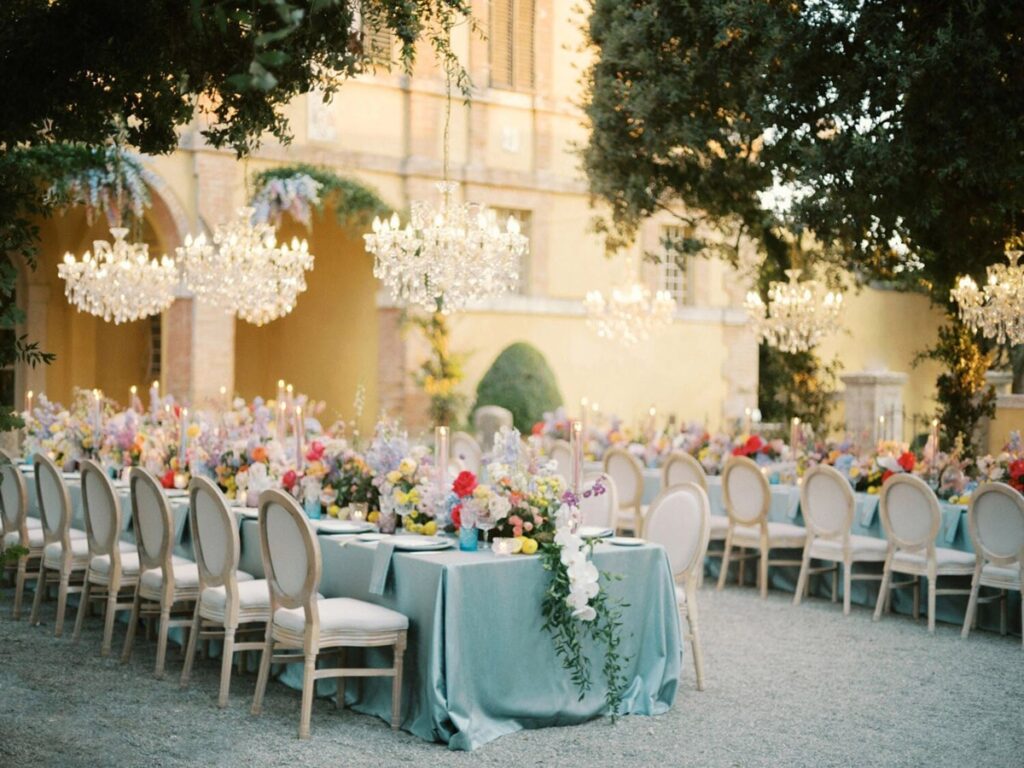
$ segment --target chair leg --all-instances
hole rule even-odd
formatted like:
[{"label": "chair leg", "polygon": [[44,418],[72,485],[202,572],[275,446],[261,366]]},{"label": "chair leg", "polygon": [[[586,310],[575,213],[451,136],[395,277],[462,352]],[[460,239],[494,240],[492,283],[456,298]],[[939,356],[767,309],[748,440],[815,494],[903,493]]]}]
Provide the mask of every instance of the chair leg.
[{"label": "chair leg", "polygon": [[222,708],[226,707],[228,702],[231,677],[232,673],[234,656],[234,642],[236,629],[233,627],[225,627],[222,655],[220,686],[218,702],[218,706]]},{"label": "chair leg", "polygon": [[[738,564],[737,585],[742,586],[745,582],[745,577],[746,559],[740,559]],[[742,547],[741,552],[742,554]]]},{"label": "chair leg", "polygon": [[892,574],[891,570],[892,552],[890,551],[884,564],[882,577],[875,609],[873,616],[873,621],[878,621],[887,602],[890,589]]},{"label": "chair leg", "polygon": [[27,574],[28,557],[24,556],[18,559],[17,565],[15,593],[12,611],[12,616],[14,620],[20,620],[21,614],[21,608],[25,582]]},{"label": "chair leg", "polygon": [[164,675],[166,659],[166,654],[170,616],[170,607],[162,605],[161,610],[158,630],[156,663],[154,672],[154,676],[158,679],[162,679]]},{"label": "chair leg", "polygon": [[799,575],[793,598],[793,605],[796,606],[800,605],[804,592],[806,586],[809,581],[809,572],[811,556],[810,555],[810,546],[805,546]]},{"label": "chair leg", "polygon": [[407,637],[405,631],[399,635],[394,647],[394,668],[395,674],[393,679],[392,702],[392,711],[391,726],[392,730],[397,730],[400,726],[403,670],[404,658]]},{"label": "chair leg", "polygon": [[831,602],[836,603],[838,599],[838,584],[840,565],[836,562],[834,565],[834,570],[830,572],[831,574],[832,585],[831,594]]},{"label": "chair leg", "polygon": [[54,637],[61,637],[63,633],[63,628],[67,601],[67,597],[69,589],[70,573],[61,573],[60,578],[59,586],[57,610],[55,622]]},{"label": "chair leg", "polygon": [[843,588],[843,611],[844,615],[849,615],[851,610],[852,569],[853,563],[847,562],[842,565],[844,583]]},{"label": "chair leg", "polygon": [[46,575],[46,570],[41,557],[36,583],[36,587],[29,623],[34,626],[39,623],[39,613],[43,596],[47,588]]},{"label": "chair leg", "polygon": [[720,573],[716,587],[716,591],[721,591],[725,586],[729,565],[731,550],[731,532],[726,539],[722,556]]},{"label": "chair leg", "polygon": [[915,622],[920,620],[920,577],[915,577],[915,580],[912,586],[913,602],[912,611]]},{"label": "chair leg", "polygon": [[937,582],[937,576],[933,573],[929,573],[927,578],[928,600],[928,606],[927,627],[929,633],[934,633],[935,627],[936,592]]},{"label": "chair leg", "polygon": [[687,605],[687,619],[689,631],[691,638],[691,648],[695,671],[697,691],[704,691],[704,666],[699,624],[699,615],[697,601],[697,591],[690,583],[685,586]]},{"label": "chair leg", "polygon": [[762,545],[758,564],[759,568],[759,575],[758,573],[760,592],[761,599],[766,599],[768,592],[768,557],[770,550],[766,545]]},{"label": "chair leg", "polygon": [[139,617],[141,606],[141,597],[137,586],[133,602],[121,658],[123,664],[128,663],[131,657],[135,638],[139,621]]},{"label": "chair leg", "polygon": [[299,738],[304,740],[310,738],[310,727],[315,685],[315,677],[314,677],[317,653],[306,654],[304,661],[301,714],[299,730]]},{"label": "chair leg", "polygon": [[87,576],[82,591],[72,636],[72,642],[78,643],[80,637],[80,633],[84,622],[84,619],[90,599],[91,585]]},{"label": "chair leg", "polygon": [[251,714],[258,715],[261,713],[262,703],[269,675],[273,647],[271,622],[267,622],[266,632],[264,646],[261,652],[259,669],[252,707],[251,708]]},{"label": "chair leg", "polygon": [[978,563],[973,574],[971,589],[969,599],[961,633],[962,640],[967,638],[975,620],[980,589],[980,577],[983,565],[982,563]]},{"label": "chair leg", "polygon": [[197,645],[197,640],[201,627],[201,619],[199,615],[200,602],[197,600],[196,602],[191,625],[187,628],[188,638],[180,681],[180,685],[183,689],[188,685],[194,661]]},{"label": "chair leg", "polygon": [[116,615],[116,610],[117,600],[120,589],[120,584],[116,581],[112,580],[108,587],[108,592],[104,616],[104,630],[101,647],[101,656],[106,657],[110,655],[112,644],[113,632]]}]

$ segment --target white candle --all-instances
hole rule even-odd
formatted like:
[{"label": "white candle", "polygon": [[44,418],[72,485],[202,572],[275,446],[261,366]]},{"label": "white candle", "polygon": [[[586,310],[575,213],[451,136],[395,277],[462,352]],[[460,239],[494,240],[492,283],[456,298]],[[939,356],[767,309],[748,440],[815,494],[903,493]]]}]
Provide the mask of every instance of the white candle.
[{"label": "white candle", "polygon": [[656,437],[656,408],[652,405],[649,410],[649,417],[648,428],[650,436],[652,440]]},{"label": "white candle", "polygon": [[179,429],[179,438],[180,442],[179,453],[179,468],[183,470],[187,463],[186,458],[187,446],[188,408],[182,408],[180,412]]},{"label": "white candle", "polygon": [[138,405],[138,397],[137,395],[138,389],[136,385],[132,385],[130,388],[130,393],[129,402],[128,406],[130,410],[135,411],[139,410]]},{"label": "white candle", "polygon": [[289,408],[293,408],[294,404],[294,389],[292,384],[287,384],[286,389],[286,395],[287,403]]},{"label": "white candle", "polygon": [[284,400],[285,392],[285,383],[283,379],[279,379],[277,385],[277,401],[280,402]]},{"label": "white candle", "polygon": [[572,464],[571,471],[571,488],[574,494],[578,497],[581,492],[582,470],[582,425],[580,421],[574,420],[571,425],[570,436],[570,443]]},{"label": "white candle", "polygon": [[885,424],[886,420],[884,415],[880,415],[879,417],[877,434],[876,439],[877,443],[885,440]]},{"label": "white candle", "polygon": [[301,470],[304,466],[304,450],[303,446],[304,434],[304,426],[302,414],[302,407],[297,405],[295,408],[295,432],[296,460],[297,468]]},{"label": "white candle", "polygon": [[286,404],[284,400],[279,400],[277,408],[277,437],[278,441],[283,442],[287,437]]},{"label": "white candle", "polygon": [[224,410],[229,410],[229,401],[227,395],[227,387],[222,385],[219,390],[221,399],[222,406]]},{"label": "white candle", "polygon": [[436,426],[435,431],[435,481],[437,493],[438,515],[440,511],[440,507],[444,504],[448,482],[449,438],[449,430],[447,426]]},{"label": "white candle", "polygon": [[800,446],[800,436],[799,431],[801,420],[797,417],[793,417],[791,423],[790,446],[794,458],[796,457]]},{"label": "white candle", "polygon": [[748,407],[744,411],[743,433],[746,435],[750,435],[751,427],[751,423],[752,409]]},{"label": "white candle", "polygon": [[28,390],[26,394],[25,406],[25,410],[30,417],[32,415],[33,401],[33,390]]},{"label": "white candle", "polygon": [[580,419],[582,426],[582,436],[585,441],[588,433],[589,407],[589,399],[585,396],[581,398],[580,405]]},{"label": "white candle", "polygon": [[158,417],[159,402],[160,398],[159,393],[159,381],[155,379],[150,388],[150,403],[151,413],[154,420]]}]

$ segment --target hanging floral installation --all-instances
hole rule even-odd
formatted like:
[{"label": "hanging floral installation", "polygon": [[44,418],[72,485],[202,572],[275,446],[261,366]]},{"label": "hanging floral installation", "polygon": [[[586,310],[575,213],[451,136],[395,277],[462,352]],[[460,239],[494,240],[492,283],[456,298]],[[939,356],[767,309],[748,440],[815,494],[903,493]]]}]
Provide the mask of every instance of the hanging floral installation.
[{"label": "hanging floral installation", "polygon": [[255,209],[254,220],[267,221],[277,226],[283,215],[287,214],[307,228],[312,227],[312,214],[322,212],[326,204],[332,206],[339,225],[346,227],[366,228],[374,216],[387,214],[391,211],[375,191],[357,181],[340,176],[328,169],[307,164],[294,164],[261,171],[252,178],[254,191],[250,205]]},{"label": "hanging floral installation", "polygon": [[130,213],[138,222],[152,202],[145,182],[143,166],[137,158],[118,145],[92,146],[73,144],[51,144],[34,147],[27,151],[38,158],[47,160],[54,170],[45,194],[47,203],[59,207],[84,206],[90,224],[101,212],[106,218],[110,227],[122,225],[125,214]]}]

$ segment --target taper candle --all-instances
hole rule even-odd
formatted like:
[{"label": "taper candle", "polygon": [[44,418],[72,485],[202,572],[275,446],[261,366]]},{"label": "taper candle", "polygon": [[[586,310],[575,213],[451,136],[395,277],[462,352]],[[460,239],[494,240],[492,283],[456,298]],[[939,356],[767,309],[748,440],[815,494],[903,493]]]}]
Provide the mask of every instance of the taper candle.
[{"label": "taper candle", "polygon": [[570,433],[570,443],[572,464],[571,471],[571,488],[574,494],[578,497],[581,493],[582,471],[583,458],[582,457],[582,423],[575,419],[572,423]]},{"label": "taper candle", "polygon": [[440,514],[441,508],[444,504],[448,482],[449,438],[449,429],[446,425],[435,426],[435,471],[436,497],[438,508],[435,514]]}]

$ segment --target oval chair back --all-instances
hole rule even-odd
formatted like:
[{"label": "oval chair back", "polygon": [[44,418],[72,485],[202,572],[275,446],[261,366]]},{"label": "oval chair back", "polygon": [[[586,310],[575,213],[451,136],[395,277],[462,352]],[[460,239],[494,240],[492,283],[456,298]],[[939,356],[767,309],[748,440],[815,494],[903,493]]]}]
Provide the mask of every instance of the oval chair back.
[{"label": "oval chair back", "polygon": [[909,551],[925,550],[933,546],[941,524],[941,514],[937,497],[927,484],[918,477],[907,474],[897,474],[890,477],[883,485],[880,495],[879,508],[883,528],[890,543]]},{"label": "oval chair back", "polygon": [[611,477],[604,473],[589,476],[584,480],[582,495],[579,500],[582,525],[606,528],[614,528],[614,518],[618,505],[616,486]]},{"label": "oval chair back", "polygon": [[972,494],[968,511],[969,528],[972,541],[977,552],[996,565],[1007,566],[1020,562],[1024,556],[1024,496],[1011,487],[1003,483],[990,482],[981,484]]},{"label": "oval chair back", "polygon": [[639,509],[642,501],[643,487],[643,469],[638,459],[623,448],[611,448],[605,454],[603,460],[604,473],[611,477],[615,484],[620,508]]},{"label": "oval chair back", "polygon": [[70,546],[69,532],[71,520],[71,504],[69,494],[60,471],[52,459],[40,453],[36,453],[33,460],[35,469],[35,479],[45,542],[49,544],[58,541],[62,543],[62,547],[66,552]]},{"label": "oval chair back", "polygon": [[731,523],[738,525],[753,525],[766,523],[771,501],[770,490],[768,482],[758,465],[748,457],[740,456],[732,456],[727,461],[723,471],[722,479],[723,495],[726,511]]},{"label": "oval chair back", "polygon": [[493,405],[479,407],[474,414],[474,426],[479,440],[479,444],[484,450],[491,451],[495,434],[504,426],[511,428],[515,425],[513,415],[507,408]]},{"label": "oval chair back", "polygon": [[264,491],[259,497],[259,531],[264,568],[271,595],[270,617],[280,607],[292,609],[302,607],[305,613],[306,644],[313,648],[318,641],[319,617],[316,598],[321,572],[321,554],[313,532],[304,513],[292,496],[277,489]]},{"label": "oval chair back", "polygon": [[572,465],[571,448],[569,443],[564,440],[556,440],[552,445],[549,454],[550,459],[556,462],[557,466],[557,471],[567,482],[571,481]]},{"label": "oval chair back", "polygon": [[702,488],[693,482],[664,489],[652,503],[648,511],[644,536],[665,548],[674,577],[686,579],[703,565],[710,534],[710,509],[707,495]]},{"label": "oval chair back", "polygon": [[165,587],[169,584],[173,593],[173,571],[171,565],[172,543],[172,518],[169,504],[160,484],[150,472],[140,467],[134,467],[130,470],[129,477],[132,505],[133,526],[140,563],[140,571],[161,568]]},{"label": "oval chair back", "polygon": [[698,460],[688,453],[674,450],[669,456],[662,467],[661,474],[661,488],[665,489],[686,483],[694,483],[707,492],[707,482],[706,473]]},{"label": "oval chair back", "polygon": [[238,605],[236,575],[240,554],[240,542],[237,524],[220,489],[209,478],[197,477],[190,482],[190,522],[195,558],[199,571],[201,588],[224,586],[229,594],[229,604]]},{"label": "oval chair back", "polygon": [[451,438],[451,456],[454,466],[460,471],[469,471],[479,476],[482,463],[482,451],[479,443],[470,434],[460,431],[453,434]]},{"label": "oval chair back", "polygon": [[23,475],[16,466],[16,459],[7,452],[0,449],[0,519],[2,519],[2,530],[3,534],[18,532],[18,542],[24,547],[28,544],[26,523],[27,511],[27,485]]},{"label": "oval chair back", "polygon": [[84,460],[81,464],[82,499],[85,525],[89,549],[91,556],[109,556],[112,564],[111,572],[115,571],[120,560],[119,539],[122,527],[122,513],[119,499],[109,477],[95,460]]},{"label": "oval chair back", "polygon": [[850,534],[856,502],[856,498],[851,485],[841,473],[831,466],[820,464],[809,469],[804,475],[800,489],[800,502],[806,526],[814,535],[831,539],[841,539]]}]

